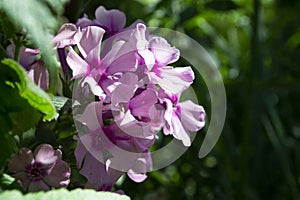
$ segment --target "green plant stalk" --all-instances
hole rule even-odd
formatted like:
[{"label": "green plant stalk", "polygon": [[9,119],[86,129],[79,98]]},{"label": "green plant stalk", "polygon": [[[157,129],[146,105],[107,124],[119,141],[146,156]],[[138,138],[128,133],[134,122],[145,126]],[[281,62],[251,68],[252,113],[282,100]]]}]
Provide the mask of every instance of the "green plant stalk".
[{"label": "green plant stalk", "polygon": [[14,39],[15,48],[14,52],[14,56],[13,59],[17,62],[19,62],[20,56],[21,45],[18,39]]}]

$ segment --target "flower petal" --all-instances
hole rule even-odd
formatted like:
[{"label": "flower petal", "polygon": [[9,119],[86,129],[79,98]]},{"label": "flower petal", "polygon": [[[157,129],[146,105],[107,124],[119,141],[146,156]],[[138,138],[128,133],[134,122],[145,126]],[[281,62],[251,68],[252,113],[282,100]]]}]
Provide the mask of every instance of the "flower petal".
[{"label": "flower petal", "polygon": [[151,155],[150,157],[150,152],[146,152],[148,153],[143,153],[141,157],[136,160],[135,164],[127,173],[128,176],[134,181],[139,183],[144,181],[147,177],[146,172],[147,174],[147,170],[148,170],[151,168],[152,164]]},{"label": "flower petal", "polygon": [[185,129],[182,124],[177,113],[173,111],[173,105],[170,99],[165,99],[166,105],[166,110],[165,115],[164,117],[166,121],[165,125],[163,129],[164,134],[167,135],[171,134],[175,138],[182,141],[185,146],[191,146],[190,135]]},{"label": "flower petal", "polygon": [[172,122],[171,126],[173,126],[173,130],[174,130],[172,134],[174,137],[175,138],[182,141],[184,145],[185,146],[189,146],[191,145],[191,141],[189,132],[183,127],[182,123],[178,117],[174,115],[172,118]]},{"label": "flower petal", "polygon": [[188,100],[180,103],[181,109],[181,120],[183,125],[187,130],[192,131],[197,131],[204,127],[205,123],[205,112],[203,107],[199,105],[193,103],[192,101]]},{"label": "flower petal", "polygon": [[139,173],[135,173],[131,168],[127,173],[127,174],[131,180],[132,180],[138,183],[143,182],[147,177],[147,175],[145,174]]},{"label": "flower petal", "polygon": [[153,90],[149,89],[147,89],[140,94],[131,99],[131,100],[129,103],[129,107],[131,111],[132,115],[136,116],[137,117],[145,117],[150,118],[150,109],[157,103],[158,99],[156,94]]},{"label": "flower petal", "polygon": [[99,97],[101,99],[99,100],[104,100],[106,96],[106,95],[102,89],[93,77],[89,76],[87,76],[83,81],[81,85],[82,85],[83,88],[85,84],[88,84],[93,94]]},{"label": "flower petal", "polygon": [[126,17],[124,13],[120,11],[115,9],[107,10],[102,6],[101,6],[97,8],[95,12],[96,22],[97,22],[102,26],[104,26],[109,33],[109,36],[113,35],[121,31],[125,25],[126,21]]},{"label": "flower petal", "polygon": [[84,28],[88,26],[96,25],[97,24],[89,19],[88,18],[87,14],[83,14],[85,15],[83,17],[78,19],[76,23],[77,26],[81,28]]},{"label": "flower petal", "polygon": [[56,188],[65,187],[69,184],[70,180],[70,168],[66,162],[61,160],[59,160],[54,166],[49,174],[44,177],[45,184],[46,182],[48,185]]},{"label": "flower petal", "polygon": [[115,184],[116,181],[120,178],[123,173],[123,172],[118,171],[111,168],[109,166],[107,167],[102,163],[96,159],[89,153],[88,152],[85,158],[84,164],[80,172],[83,175],[88,179],[88,183],[92,185],[97,188],[101,189],[101,187]]},{"label": "flower petal", "polygon": [[62,25],[57,34],[52,40],[53,43],[56,48],[63,48],[67,46],[70,46],[76,44],[74,37],[77,31],[77,27],[73,24],[71,23],[67,23]]},{"label": "flower petal", "polygon": [[18,173],[16,172],[21,172],[25,171],[25,168],[33,164],[34,162],[34,158],[31,150],[27,148],[21,148],[18,154],[14,156],[13,157],[9,162],[8,165],[8,170],[11,172]]},{"label": "flower petal", "polygon": [[136,119],[131,113],[129,109],[128,111],[126,111],[124,115],[118,118],[120,119],[116,120],[115,120],[121,130],[128,135],[133,137],[149,139],[154,137],[154,133],[150,128],[149,124],[144,122],[138,121]]},{"label": "flower petal", "polygon": [[172,125],[173,109],[173,105],[170,99],[164,99],[164,100],[166,104],[166,109],[164,114],[164,118],[166,122],[164,127],[163,130],[164,134],[167,135],[172,134],[173,132],[173,127],[170,125]]},{"label": "flower petal", "polygon": [[81,34],[77,34],[76,37],[76,41],[78,41],[77,45],[80,52],[83,56],[86,60],[87,59],[90,64],[98,64],[100,60],[100,50],[102,38],[105,31],[101,28],[96,26],[89,26],[87,27],[82,29]]},{"label": "flower petal", "polygon": [[49,165],[54,164],[57,160],[61,158],[61,152],[59,151],[54,150],[52,146],[48,144],[42,144],[37,147],[34,152],[35,159],[37,163],[40,163],[44,165]]},{"label": "flower petal", "polygon": [[165,90],[175,94],[179,94],[181,93],[191,85],[194,79],[194,74],[191,68],[192,67],[177,67],[175,68],[168,66],[164,67],[155,69],[155,71],[150,73],[151,79],[156,83],[157,83]]},{"label": "flower petal", "polygon": [[73,78],[83,77],[84,76],[88,73],[89,65],[72,49],[74,48],[70,48],[69,52],[66,59],[68,64],[72,70],[73,76]]},{"label": "flower petal", "polygon": [[[38,54],[39,53],[28,52],[27,49],[29,48],[21,47],[20,50],[20,58],[19,63],[28,71],[36,59],[36,54]],[[14,56],[15,46],[12,42],[12,44],[8,45],[6,49],[7,52],[10,57],[13,58]]]},{"label": "flower petal", "polygon": [[17,173],[12,175],[12,177],[14,177],[17,181],[18,179],[18,181],[24,189],[25,190],[27,190],[29,184],[31,180],[30,174],[29,176],[26,172],[19,172]]},{"label": "flower petal", "polygon": [[144,60],[145,64],[150,72],[155,63],[155,58],[153,54],[149,49],[149,43],[146,39],[146,27],[144,24],[140,23],[138,23],[135,30],[133,31],[133,35],[134,35],[137,41],[136,43],[136,47],[139,54]]},{"label": "flower petal", "polygon": [[47,69],[40,60],[33,65],[31,66],[31,70],[29,70],[28,74],[31,78],[39,87],[45,91],[48,89],[49,85],[49,74]]},{"label": "flower petal", "polygon": [[103,107],[102,103],[98,102],[92,102],[86,107],[82,115],[78,118],[76,120],[87,126],[91,132],[101,129],[104,126],[102,118],[102,113]]},{"label": "flower petal", "polygon": [[118,106],[118,104],[122,102],[124,103],[128,103],[130,99],[134,96],[135,90],[137,86],[136,85],[138,81],[138,79],[137,75],[127,72],[129,73],[125,73],[119,80],[119,83],[114,89],[112,92],[111,98],[111,102],[113,106]]},{"label": "flower petal", "polygon": [[174,47],[171,47],[171,46],[164,38],[160,37],[153,37],[149,42],[149,47],[150,51],[154,54],[156,62],[157,64],[158,62],[159,66],[164,66],[170,63],[176,62],[179,58],[180,54],[179,50]]},{"label": "flower petal", "polygon": [[50,189],[50,188],[46,183],[41,180],[39,181],[31,181],[28,186],[28,192],[32,192],[45,191],[49,191]]}]

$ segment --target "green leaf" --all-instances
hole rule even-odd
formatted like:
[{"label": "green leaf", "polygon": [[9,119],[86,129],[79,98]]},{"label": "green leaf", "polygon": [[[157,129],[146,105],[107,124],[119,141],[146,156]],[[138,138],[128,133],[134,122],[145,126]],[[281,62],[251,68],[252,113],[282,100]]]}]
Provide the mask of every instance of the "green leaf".
[{"label": "green leaf", "polygon": [[49,200],[47,199],[56,200],[62,200],[60,199],[69,200],[83,200],[87,199],[92,200],[100,200],[98,199],[105,200],[129,200],[131,199],[127,196],[109,192],[98,192],[94,190],[88,189],[77,189],[70,191],[69,191],[65,189],[57,189],[59,190],[54,190],[47,192],[30,193],[25,195],[21,195],[23,194],[19,191],[15,190],[10,191],[6,191],[0,194],[0,199],[3,200],[12,200],[10,199],[19,200]]},{"label": "green leaf", "polygon": [[6,174],[3,174],[0,176],[0,180],[1,188],[4,188],[9,185],[13,183],[15,179],[12,177]]},{"label": "green leaf", "polygon": [[7,174],[1,174],[0,177],[0,189],[4,190],[11,189],[17,189],[22,190],[21,186],[20,185],[16,179],[12,177]]},{"label": "green leaf", "polygon": [[[29,77],[26,72],[19,64],[14,61],[10,59],[4,59],[1,63],[13,70],[12,75],[14,76],[10,77],[14,80],[8,80],[7,79],[6,84],[11,86],[17,88],[19,94],[22,98],[26,99],[29,104],[34,108],[39,111],[44,115],[43,118],[44,121],[47,120],[49,121],[57,117],[57,114],[54,106],[52,103],[50,98],[46,92],[45,92],[36,85],[34,83]],[[18,115],[21,113],[11,113],[11,117],[19,120],[26,119],[26,116],[24,112],[23,114],[25,115]]]},{"label": "green leaf", "polygon": [[1,132],[0,135],[0,139],[1,143],[0,148],[0,170],[5,166],[8,159],[17,149],[13,136],[9,134],[5,134]]},{"label": "green leaf", "polygon": [[24,132],[23,132],[21,141],[20,146],[26,146],[28,147],[32,142],[33,140],[34,142],[36,129],[35,127],[33,128],[31,128]]},{"label": "green leaf", "polygon": [[55,107],[58,111],[62,109],[69,99],[65,97],[61,96],[54,96],[52,99],[52,101]]}]

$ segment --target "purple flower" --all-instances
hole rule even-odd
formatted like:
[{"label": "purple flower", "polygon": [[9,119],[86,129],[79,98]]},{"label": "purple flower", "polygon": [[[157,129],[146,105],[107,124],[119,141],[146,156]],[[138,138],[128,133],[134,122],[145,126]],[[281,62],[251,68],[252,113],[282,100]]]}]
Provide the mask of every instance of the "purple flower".
[{"label": "purple flower", "polygon": [[86,146],[88,142],[91,145],[97,136],[94,132],[94,134],[88,134],[83,136],[79,139],[74,153],[76,158],[78,167],[81,168],[80,173],[87,178],[88,182],[86,185],[87,188],[93,188],[100,191],[110,191],[115,183],[123,174],[123,172],[114,169],[107,166],[106,168],[106,163],[96,158],[94,155],[96,153],[95,150],[100,153],[99,155],[102,155],[101,148],[100,149],[96,149],[97,146],[93,146],[94,152],[92,155]]},{"label": "purple flower", "polygon": [[182,141],[185,146],[190,146],[191,144],[190,135],[189,130],[194,132],[198,131],[204,127],[205,123],[205,112],[203,107],[194,103],[189,100],[183,102],[179,102],[180,95],[168,95],[162,92],[160,96],[162,100],[166,106],[166,110],[164,115],[164,119],[166,120],[163,130],[166,135],[171,134],[177,139]]},{"label": "purple flower", "polygon": [[[179,102],[180,94],[191,85],[195,77],[191,67],[173,67],[169,65],[177,61],[180,56],[179,50],[168,43],[165,38],[152,36],[149,31],[143,23],[136,23],[128,28],[124,28],[126,19],[124,13],[116,10],[107,10],[103,7],[99,7],[95,14],[96,18],[93,22],[85,16],[77,22],[77,26],[72,24],[64,24],[53,40],[57,48],[65,48],[68,52],[66,62],[73,72],[73,79],[79,80],[76,95],[81,97],[90,92],[99,97],[99,102],[86,103],[80,102],[81,108],[85,108],[83,114],[76,120],[88,128],[86,134],[80,135],[75,152],[75,155],[80,172],[88,181],[86,187],[104,191],[110,190],[122,174],[126,173],[133,181],[142,182],[147,178],[146,172],[150,170],[152,166],[151,154],[149,149],[157,138],[156,133],[162,129],[166,135],[172,135],[177,139],[182,141],[185,146],[191,146],[190,131],[199,131],[205,124],[205,112],[202,106],[197,105],[190,101]],[[109,38],[102,44],[105,32]],[[77,46],[78,52],[73,49],[73,45]]]},{"label": "purple flower", "polygon": [[79,121],[87,126],[90,132],[80,137],[75,151],[75,155],[81,174],[85,176],[88,180],[87,186],[100,190],[110,190],[114,184],[122,174],[126,172],[131,179],[137,182],[140,182],[146,179],[146,172],[151,168],[152,164],[149,150],[149,147],[153,145],[154,139],[141,138],[133,137],[127,134],[114,122],[108,125],[104,125],[104,117],[108,120],[104,106],[100,103],[94,103],[90,104],[78,120]]},{"label": "purple flower", "polygon": [[93,21],[98,24],[102,27],[107,31],[109,36],[111,36],[121,31],[124,27],[126,23],[126,17],[124,13],[120,11],[115,9],[107,10],[102,6],[101,6],[96,9],[95,14],[96,19]]},{"label": "purple flower", "polygon": [[[132,42],[119,41],[115,43],[102,59],[100,57],[101,42],[104,32],[102,28],[95,26],[89,26],[80,30],[77,30],[73,38],[82,56],[78,55],[70,46],[67,57],[67,62],[73,72],[73,78],[83,78],[82,85],[88,84],[93,93],[104,101],[106,97],[109,98],[105,101],[110,101],[110,94],[115,85],[116,82],[124,72],[135,71],[137,66],[136,51],[136,39]],[[72,29],[70,34],[62,34],[65,35],[72,35]],[[64,30],[69,32],[70,30]]]},{"label": "purple flower", "polygon": [[52,39],[52,43],[54,44],[55,48],[63,48],[67,46],[75,45],[76,43],[76,39],[75,41],[76,36],[75,36],[78,32],[78,30],[76,26],[74,24],[70,23],[65,23],[67,24],[63,24],[59,30],[56,36]]},{"label": "purple flower", "polygon": [[191,67],[178,67],[174,68],[166,65],[173,63],[178,60],[180,55],[179,50],[169,44],[164,38],[160,37],[156,37],[147,36],[147,30],[145,24],[137,24],[136,28],[133,32],[133,34],[136,38],[138,42],[136,47],[140,58],[139,63],[146,66],[148,71],[147,72],[151,83],[157,84],[166,91],[176,94],[181,93],[191,85],[194,79],[194,74]]},{"label": "purple flower", "polygon": [[[24,47],[20,47],[20,57],[19,62],[28,72],[29,77],[33,80],[35,84],[45,91],[48,89],[49,85],[49,74],[47,68],[46,68],[41,60],[36,60],[36,56],[41,52],[37,49],[32,49]],[[7,47],[7,52],[12,58],[15,50],[15,46],[16,45],[12,44]]]},{"label": "purple flower", "polygon": [[100,6],[96,9],[95,13],[95,17],[96,19],[92,21],[93,20],[88,19],[87,15],[86,14],[81,18],[77,21],[76,25],[82,28],[84,28],[88,26],[98,26],[104,29],[108,35],[108,37],[112,36],[122,31],[126,23],[126,17],[124,13],[120,11],[115,9],[107,10],[102,6]]},{"label": "purple flower", "polygon": [[42,61],[37,61],[36,63],[31,66],[31,68],[28,73],[29,77],[42,89],[45,91],[49,88],[49,74],[47,69],[44,65]]},{"label": "purple flower", "polygon": [[147,87],[142,87],[144,80],[138,80],[137,74],[129,73],[125,73],[119,81],[115,89],[112,93],[111,103],[114,116],[114,120],[123,131],[134,137],[147,138],[149,139],[154,137],[155,131],[159,131],[163,127],[164,121],[163,116],[164,110],[163,106],[159,106],[159,100],[157,94],[157,88],[149,83]]},{"label": "purple flower", "polygon": [[18,180],[26,191],[30,192],[43,191],[47,191],[51,189],[51,187],[58,188],[65,187],[69,185],[70,179],[70,169],[68,165],[65,161],[61,160],[62,156],[62,152],[58,149],[54,150],[52,146],[48,144],[42,144],[37,147],[33,154],[30,149],[26,148],[21,148],[18,154],[13,157],[10,161],[8,165],[8,170],[15,174],[11,175]]},{"label": "purple flower", "polygon": [[[32,53],[33,52],[28,51],[28,49],[24,47],[21,47],[20,50],[20,55],[19,62],[28,72],[30,69],[32,64],[35,62],[36,58],[36,54]],[[13,44],[8,45],[6,49],[6,52],[7,50],[9,56],[12,58],[14,57],[15,47],[16,46],[12,43]]]}]

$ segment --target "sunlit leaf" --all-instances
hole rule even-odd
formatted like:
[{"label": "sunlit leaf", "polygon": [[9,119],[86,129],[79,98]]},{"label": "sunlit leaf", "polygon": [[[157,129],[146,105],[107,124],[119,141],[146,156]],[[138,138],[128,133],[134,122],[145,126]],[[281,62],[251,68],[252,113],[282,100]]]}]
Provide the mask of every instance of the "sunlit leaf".
[{"label": "sunlit leaf", "polygon": [[[29,77],[26,72],[19,64],[14,61],[10,59],[6,59],[2,61],[3,67],[9,67],[11,71],[12,74],[6,82],[6,84],[12,84],[13,88],[15,86],[18,91],[19,91],[19,95],[23,98],[26,99],[31,106],[42,113],[43,113],[43,120],[50,120],[54,119],[57,115],[54,105],[52,103],[50,98],[46,92],[45,92],[36,85],[34,83]],[[20,117],[24,117],[26,116],[22,116]]]},{"label": "sunlit leaf", "polygon": [[14,190],[12,191],[7,191],[0,194],[0,199],[3,200],[12,200],[10,199],[19,200],[49,200],[47,199],[56,200],[62,200],[60,199],[69,200],[82,200],[86,199],[93,200],[129,200],[131,199],[127,196],[109,192],[98,192],[94,190],[90,190],[86,189],[85,190],[79,189],[69,191],[65,189],[61,189],[57,190],[53,190],[48,192],[46,192],[31,193],[24,195],[19,191]]}]

